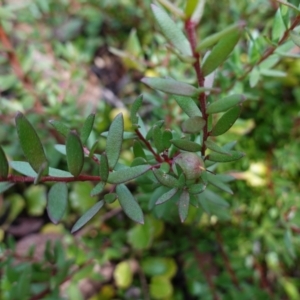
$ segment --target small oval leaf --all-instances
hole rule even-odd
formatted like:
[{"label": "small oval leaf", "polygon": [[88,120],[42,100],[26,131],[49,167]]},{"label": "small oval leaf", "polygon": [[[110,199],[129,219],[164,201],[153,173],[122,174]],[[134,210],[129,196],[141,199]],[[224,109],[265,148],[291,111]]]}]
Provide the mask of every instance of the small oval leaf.
[{"label": "small oval leaf", "polygon": [[174,177],[161,171],[160,169],[154,169],[153,172],[157,180],[163,185],[169,187],[180,187],[180,185],[177,179]]},{"label": "small oval leaf", "polygon": [[6,156],[1,146],[0,147],[0,178],[6,178],[8,175],[9,166],[8,163]]},{"label": "small oval leaf", "polygon": [[124,126],[123,115],[120,113],[115,117],[110,126],[108,133],[106,147],[106,153],[108,161],[109,168],[112,169],[114,168],[119,158],[121,150],[123,139]]},{"label": "small oval leaf", "polygon": [[95,115],[96,114],[92,113],[86,119],[80,132],[80,137],[83,144],[85,144],[89,137],[93,127],[95,119]]},{"label": "small oval leaf", "polygon": [[108,178],[109,174],[109,169],[107,155],[104,153],[103,152],[100,158],[100,164],[99,169],[100,177],[103,182],[106,182]]},{"label": "small oval leaf", "polygon": [[133,125],[138,124],[138,118],[137,113],[142,104],[143,100],[143,96],[141,94],[133,103],[130,110],[130,118],[131,122]]},{"label": "small oval leaf", "polygon": [[163,134],[161,128],[157,127],[159,126],[154,126],[153,129],[152,136],[154,145],[157,150],[158,154],[159,153],[163,152],[165,148],[164,149]]},{"label": "small oval leaf", "polygon": [[143,174],[152,168],[148,165],[140,165],[138,166],[137,166],[130,168],[123,169],[116,171],[110,173],[107,181],[110,183],[115,184],[117,184],[129,181]]},{"label": "small oval leaf", "polygon": [[223,148],[211,140],[207,140],[206,142],[205,140],[205,144],[207,148],[215,152],[227,155],[230,155],[229,152],[230,151]]},{"label": "small oval leaf", "polygon": [[99,194],[103,191],[105,186],[105,182],[102,181],[98,183],[92,190],[90,194],[91,197],[95,196]]},{"label": "small oval leaf", "polygon": [[206,189],[206,185],[201,183],[196,183],[198,184],[194,184],[188,187],[188,190],[190,194],[197,194],[201,193]]},{"label": "small oval leaf", "polygon": [[155,203],[155,205],[158,205],[163,203],[167,201],[173,197],[175,195],[178,190],[177,188],[174,188],[170,190],[159,197]]},{"label": "small oval leaf", "polygon": [[165,36],[174,47],[178,49],[181,53],[187,56],[192,56],[192,52],[191,47],[189,42],[183,33],[165,11],[159,7],[153,4],[152,3],[151,7],[156,20],[158,23],[162,31]]},{"label": "small oval leaf", "polygon": [[[38,173],[42,165],[47,164],[48,166],[48,161],[45,154],[43,147],[39,138],[35,130],[31,124],[22,113],[19,112],[15,118],[17,129],[18,135],[23,152],[29,163],[34,170],[34,171]],[[49,171],[47,166],[45,169],[45,175]]]},{"label": "small oval leaf", "polygon": [[94,205],[80,217],[74,225],[71,231],[71,233],[73,233],[80,229],[82,227],[94,217],[104,205],[104,201],[102,200],[101,200]]},{"label": "small oval leaf", "polygon": [[80,139],[76,131],[70,131],[67,137],[66,142],[66,151],[68,168],[70,172],[73,176],[78,176],[80,173],[83,167],[84,160],[84,156],[83,147]]},{"label": "small oval leaf", "polygon": [[235,94],[216,101],[210,104],[207,109],[207,114],[212,114],[222,112],[224,112],[238,104],[244,101],[245,101],[245,99],[244,95],[240,94]]},{"label": "small oval leaf", "polygon": [[202,114],[199,108],[192,98],[180,96],[173,96],[173,97],[182,110],[190,117],[198,116],[201,117],[202,115]]},{"label": "small oval leaf", "polygon": [[143,224],[144,224],[144,218],[143,213],[139,205],[136,201],[131,193],[128,189],[124,184],[121,184],[116,187],[116,192],[118,195],[118,199],[122,208],[124,212],[129,218],[138,223]]},{"label": "small oval leaf", "polygon": [[180,196],[178,204],[178,209],[181,222],[183,223],[186,219],[188,215],[189,207],[190,197],[189,193],[185,190],[183,190],[182,194]]},{"label": "small oval leaf", "polygon": [[70,130],[70,128],[66,126],[66,125],[59,121],[55,120],[50,120],[49,123],[60,133],[64,136],[67,137],[68,134]]},{"label": "small oval leaf", "polygon": [[181,126],[183,132],[188,133],[198,133],[202,130],[206,123],[206,122],[203,118],[198,116],[194,116],[184,121]]},{"label": "small oval leaf", "polygon": [[212,136],[217,136],[221,135],[229,130],[238,118],[240,114],[241,110],[241,107],[239,106],[235,106],[237,107],[234,107],[229,110],[221,117],[213,128],[210,134]]},{"label": "small oval leaf", "polygon": [[202,72],[204,76],[206,76],[210,74],[224,62],[232,51],[238,42],[241,34],[240,35],[240,30],[236,30],[225,37],[222,38],[213,49],[207,58],[204,62],[202,66]]},{"label": "small oval leaf", "polygon": [[207,175],[208,182],[209,182],[216,187],[224,191],[230,193],[228,194],[233,194],[233,192],[230,188],[226,183],[222,182],[221,178],[219,178],[219,176],[208,172]]},{"label": "small oval leaf", "polygon": [[105,194],[104,197],[105,202],[110,204],[114,202],[115,202],[115,201],[118,197],[116,193],[108,193],[110,194]]},{"label": "small oval leaf", "polygon": [[146,77],[143,77],[141,81],[145,84],[154,89],[167,93],[175,95],[192,97],[196,97],[200,94],[201,90],[196,88],[193,86],[186,83],[177,81],[171,78]]},{"label": "small oval leaf", "polygon": [[67,205],[68,191],[66,183],[60,182],[58,182],[53,185],[50,189],[48,194],[47,211],[49,217],[51,221],[55,224],[56,224],[60,221],[64,214],[67,208]]},{"label": "small oval leaf", "polygon": [[182,150],[192,152],[196,152],[201,151],[201,145],[197,143],[188,140],[182,139],[174,139],[170,141],[172,142],[172,144],[176,146],[178,148]]},{"label": "small oval leaf", "polygon": [[233,151],[229,151],[229,155],[217,153],[212,153],[208,155],[207,159],[214,162],[229,162],[237,160],[245,156],[245,154],[244,153],[232,150]]},{"label": "small oval leaf", "polygon": [[166,130],[164,130],[162,134],[163,148],[165,149],[169,149],[171,146],[172,145],[171,140],[173,137],[172,131],[168,129]]}]

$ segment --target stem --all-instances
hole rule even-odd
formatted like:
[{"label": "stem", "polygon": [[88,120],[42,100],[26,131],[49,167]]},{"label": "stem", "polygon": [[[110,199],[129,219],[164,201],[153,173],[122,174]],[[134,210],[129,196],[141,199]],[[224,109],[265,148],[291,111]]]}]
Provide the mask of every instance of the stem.
[{"label": "stem", "polygon": [[[102,179],[98,176],[84,175],[80,175],[76,177],[63,177],[45,176],[40,179],[39,182],[67,182],[86,181],[94,181],[98,182]],[[10,175],[6,178],[0,178],[0,182],[24,183],[32,183],[36,180],[35,179],[34,177],[30,177],[15,175]]]},{"label": "stem", "polygon": [[[200,87],[204,87],[205,78],[204,77],[201,69],[200,60],[200,56],[199,52],[196,51],[197,42],[196,35],[196,24],[190,20],[186,20],[185,26],[192,51],[193,57],[195,58],[195,62],[193,65],[194,68],[196,73],[198,85]],[[205,156],[206,147],[205,142],[209,136],[208,131],[208,115],[206,112],[206,107],[207,101],[205,92],[199,94],[198,100],[200,105],[201,113],[202,111],[202,116],[205,121],[205,125],[203,129],[203,140],[201,152],[202,156]]]},{"label": "stem", "polygon": [[151,145],[144,137],[138,129],[135,130],[135,131],[141,141],[145,144],[148,149],[154,156],[157,162],[163,162],[163,160],[160,155],[155,152]]}]

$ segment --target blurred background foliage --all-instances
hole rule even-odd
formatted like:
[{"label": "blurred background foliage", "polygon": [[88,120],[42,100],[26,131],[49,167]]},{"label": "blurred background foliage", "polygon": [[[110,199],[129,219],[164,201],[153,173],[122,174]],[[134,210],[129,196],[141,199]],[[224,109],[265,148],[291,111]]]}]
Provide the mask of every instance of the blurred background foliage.
[{"label": "blurred background foliage", "polygon": [[[300,299],[300,216],[299,187],[300,94],[299,81],[300,71],[299,47],[293,47],[294,57],[271,58],[265,65],[266,70],[276,72],[254,73],[244,76],[245,72],[259,60],[263,53],[278,41],[284,30],[276,14],[279,4],[272,0],[240,1],[236,0],[212,1],[207,2],[199,30],[199,40],[239,20],[246,20],[247,32],[225,66],[225,71],[218,74],[215,83],[225,92],[245,93],[249,101],[245,102],[241,117],[226,136],[224,142],[234,139],[238,141],[237,148],[247,154],[241,161],[222,166],[223,170],[235,176],[238,180],[232,184],[234,196],[223,195],[231,204],[229,213],[219,211],[218,215],[209,215],[198,209],[192,207],[187,221],[181,225],[177,215],[167,205],[163,211],[150,211],[148,202],[154,197],[153,191],[138,181],[130,186],[147,216],[144,227],[125,218],[116,203],[109,205],[83,229],[74,235],[69,234],[73,223],[98,200],[89,196],[93,184],[86,182],[70,184],[69,210],[62,223],[56,226],[51,224],[45,213],[47,186],[30,186],[24,183],[6,190],[0,197],[0,299],[186,299],[241,299],[241,292],[244,299]],[[147,89],[138,82],[143,75],[169,76],[192,83],[195,77],[187,65],[181,63],[165,46],[165,39],[155,28],[149,0],[2,0],[0,11],[0,142],[9,157],[22,160],[22,153],[17,142],[14,118],[17,111],[23,112],[34,125],[44,143],[52,166],[64,167],[65,162],[62,155],[53,148],[53,144],[64,143],[47,122],[51,119],[61,120],[73,128],[79,128],[89,113],[96,112],[96,126],[88,142],[90,146],[97,143],[99,152],[104,148],[100,133],[107,130],[113,117],[120,111],[125,115],[125,129],[131,128],[126,109],[139,94],[143,93],[146,101],[141,113],[148,126],[163,117],[168,127],[175,129],[184,117],[173,100]],[[126,141],[121,157],[124,163],[130,164],[133,158],[130,141]],[[288,22],[296,17],[296,13],[289,9],[282,22]],[[92,175],[95,168],[87,163],[84,170]],[[184,8],[184,1],[174,1],[179,7]],[[298,5],[297,0],[289,2]]]}]

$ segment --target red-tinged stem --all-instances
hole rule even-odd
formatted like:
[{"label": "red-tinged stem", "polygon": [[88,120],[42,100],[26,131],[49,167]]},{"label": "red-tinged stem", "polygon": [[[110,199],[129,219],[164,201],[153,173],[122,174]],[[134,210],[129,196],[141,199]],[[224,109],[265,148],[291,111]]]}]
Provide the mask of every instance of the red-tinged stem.
[{"label": "red-tinged stem", "polygon": [[[66,182],[85,181],[94,181],[98,182],[102,180],[99,176],[83,175],[78,175],[80,176],[72,177],[63,177],[45,176],[40,179],[39,182]],[[36,180],[35,179],[34,177],[30,177],[15,175],[10,175],[6,178],[0,178],[0,182],[22,183],[32,183]]]},{"label": "red-tinged stem", "polygon": [[148,149],[154,156],[157,162],[162,162],[164,161],[160,155],[155,152],[151,145],[144,137],[138,129],[135,130],[135,131],[141,141],[145,144]]},{"label": "red-tinged stem", "polygon": [[[202,72],[200,62],[200,55],[198,51],[197,53],[196,46],[197,48],[196,29],[196,24],[191,21],[192,20],[187,20],[185,24],[185,27],[192,51],[193,56],[195,60],[193,66],[195,70],[197,78],[198,86],[200,87],[204,87],[204,83],[205,79]],[[206,112],[206,94],[204,93],[200,93],[198,98],[202,114],[202,116],[206,123],[203,129],[203,140],[201,152],[204,157],[205,155],[206,148],[205,141],[207,140],[208,136],[208,115]]]}]

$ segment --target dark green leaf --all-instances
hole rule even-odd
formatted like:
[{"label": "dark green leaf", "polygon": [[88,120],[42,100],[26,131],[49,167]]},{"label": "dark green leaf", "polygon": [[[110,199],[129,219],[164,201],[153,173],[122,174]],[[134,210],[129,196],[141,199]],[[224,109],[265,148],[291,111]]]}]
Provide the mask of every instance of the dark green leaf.
[{"label": "dark green leaf", "polygon": [[110,183],[117,184],[129,181],[143,174],[152,168],[148,165],[140,165],[138,166],[137,166],[130,168],[123,169],[116,171],[110,173],[107,181]]},{"label": "dark green leaf", "polygon": [[108,193],[110,194],[105,194],[104,197],[105,202],[108,203],[113,203],[118,197],[116,193]]},{"label": "dark green leaf", "polygon": [[155,122],[151,128],[149,130],[146,135],[146,139],[149,140],[153,137],[153,130],[155,126],[158,126],[160,128],[164,125],[165,121],[161,120],[158,120],[160,121]]},{"label": "dark green leaf", "polygon": [[56,224],[60,221],[64,214],[66,210],[67,206],[68,191],[66,183],[60,182],[58,182],[53,185],[50,189],[49,194],[48,192],[47,212],[50,219],[54,224]]},{"label": "dark green leaf", "polygon": [[143,213],[139,205],[134,198],[131,193],[128,189],[124,184],[121,184],[116,187],[116,193],[118,194],[118,198],[121,206],[124,212],[129,218],[138,223],[144,224],[144,220]]},{"label": "dark green leaf", "polygon": [[130,167],[134,167],[136,166],[143,165],[147,164],[147,163],[146,159],[145,159],[141,157],[136,157],[138,158],[134,158],[131,163]]},{"label": "dark green leaf", "polygon": [[95,119],[95,114],[93,113],[94,114],[90,114],[86,119],[80,132],[80,137],[83,144],[85,144],[88,139],[93,128],[94,123]]},{"label": "dark green leaf", "polygon": [[171,140],[172,144],[174,145],[180,149],[186,151],[192,152],[196,152],[201,151],[201,145],[197,143],[188,140],[182,139],[173,139],[175,140]]},{"label": "dark green leaf", "polygon": [[123,119],[123,115],[120,113],[115,117],[110,126],[107,138],[106,149],[106,153],[108,161],[109,168],[112,169],[114,168],[119,158],[121,150],[123,139],[124,124]]},{"label": "dark green leaf", "polygon": [[230,150],[228,154],[212,153],[208,155],[207,159],[214,162],[229,162],[237,160],[243,157],[244,157],[245,154],[244,153],[232,150],[231,152]]},{"label": "dark green leaf", "polygon": [[203,118],[198,116],[194,116],[184,121],[181,126],[183,132],[188,133],[199,133],[204,127],[206,123],[206,122]]},{"label": "dark green leaf", "polygon": [[102,200],[101,200],[94,205],[80,217],[74,225],[71,231],[71,233],[73,233],[80,229],[82,227],[94,217],[104,205],[104,201]]},{"label": "dark green leaf", "polygon": [[140,142],[138,141],[134,141],[133,148],[134,157],[137,158],[141,158],[146,159],[146,155],[145,154],[142,146]]},{"label": "dark green leaf", "polygon": [[8,172],[9,168],[7,159],[5,154],[1,146],[0,147],[0,178],[3,177],[1,178],[6,178],[8,176]]},{"label": "dark green leaf", "polygon": [[188,215],[189,207],[190,197],[189,193],[185,190],[183,190],[182,194],[180,196],[178,204],[178,209],[181,222],[184,222],[186,219]]},{"label": "dark green leaf", "polygon": [[229,155],[229,150],[227,150],[217,144],[211,140],[207,140],[206,142],[205,140],[205,144],[207,148],[215,152],[227,155]]},{"label": "dark green leaf", "polygon": [[243,22],[239,22],[239,23],[231,25],[227,27],[221,31],[211,35],[206,38],[200,42],[201,43],[197,46],[197,50],[199,51],[212,46],[217,43],[220,39],[224,38],[228,35],[239,30],[245,26],[245,23]]},{"label": "dark green leaf", "polygon": [[206,187],[206,185],[201,183],[196,183],[198,184],[194,184],[188,187],[188,190],[190,194],[198,194],[204,191]]},{"label": "dark green leaf", "polygon": [[105,182],[102,181],[98,183],[92,190],[90,194],[91,197],[92,195],[92,197],[97,195],[101,193],[104,189],[105,185]]},{"label": "dark green leaf", "polygon": [[157,150],[158,154],[159,153],[163,152],[165,148],[164,147],[163,136],[161,128],[157,127],[159,126],[154,126],[153,129],[152,136],[154,145]]},{"label": "dark green leaf", "polygon": [[177,81],[171,78],[146,77],[144,77],[141,81],[145,84],[154,89],[167,93],[174,95],[184,96],[191,97],[197,97],[200,93],[213,90],[214,89],[204,88],[197,88],[193,86],[183,82]]},{"label": "dark green leaf", "polygon": [[199,198],[203,197],[211,201],[220,206],[227,207],[229,207],[230,206],[228,202],[226,201],[221,197],[217,194],[213,192],[208,189],[206,189],[203,193],[199,195]]},{"label": "dark green leaf", "polygon": [[[137,138],[137,134],[134,132],[123,132],[123,140],[132,139],[133,139]],[[100,134],[102,135],[100,136],[106,137],[107,139],[108,133],[109,132],[104,132]]]},{"label": "dark green leaf", "polygon": [[157,180],[163,185],[169,187],[178,187],[180,186],[177,179],[174,177],[170,175],[165,173],[159,169],[154,169],[153,172]]},{"label": "dark green leaf", "polygon": [[80,139],[76,131],[70,131],[67,137],[66,142],[66,151],[68,168],[71,174],[75,176],[79,175],[83,167],[84,161],[84,156],[83,147]]},{"label": "dark green leaf", "polygon": [[212,51],[204,62],[202,66],[202,72],[204,76],[206,76],[213,72],[216,69],[225,61],[234,48],[237,43],[238,43],[240,36],[241,35],[240,30],[235,30],[221,39],[213,49]]},{"label": "dark green leaf", "polygon": [[159,197],[155,203],[156,205],[161,204],[167,201],[173,197],[176,193],[179,190],[176,188],[174,188],[170,190]]},{"label": "dark green leaf", "polygon": [[157,6],[153,4],[152,3],[151,7],[154,14],[155,18],[159,25],[162,31],[165,36],[173,46],[179,50],[182,54],[188,56],[192,56],[192,52],[191,47],[189,42],[185,36],[182,32],[177,26],[174,22],[164,10]]},{"label": "dark green leaf", "polygon": [[137,113],[142,104],[143,98],[143,97],[141,94],[133,103],[131,107],[130,114],[130,119],[132,124],[135,125],[133,124],[138,124],[138,120]]},{"label": "dark green leaf", "polygon": [[166,130],[164,130],[162,134],[163,147],[164,149],[168,149],[170,148],[172,144],[171,145],[171,140],[173,137],[172,131],[168,129]]},{"label": "dark green leaf", "polygon": [[64,136],[67,137],[68,134],[70,130],[66,125],[59,121],[55,120],[50,120],[49,123],[60,133]]},{"label": "dark green leaf", "polygon": [[228,185],[223,182],[222,183],[221,177],[220,179],[218,175],[215,175],[211,173],[207,172],[207,178],[210,183],[216,187],[222,190],[231,194],[233,194],[233,192]]},{"label": "dark green leaf", "polygon": [[103,182],[106,182],[108,178],[109,174],[109,170],[108,161],[106,153],[102,153],[102,154],[100,158],[100,164],[99,169],[100,177]]},{"label": "dark green leaf", "polygon": [[240,106],[236,106],[227,111],[218,121],[211,131],[210,135],[214,136],[218,136],[221,135],[229,130],[238,118],[240,114],[241,110],[241,108]]},{"label": "dark green leaf", "polygon": [[201,117],[202,115],[201,111],[192,98],[181,96],[173,96],[173,97],[182,110],[190,117],[198,116]]},{"label": "dark green leaf", "polygon": [[244,95],[240,94],[234,94],[232,95],[231,95],[222,99],[218,100],[214,102],[209,105],[206,112],[209,114],[212,114],[220,112],[224,112],[236,105],[244,101],[245,101],[245,99]]},{"label": "dark green leaf", "polygon": [[[21,146],[25,156],[30,164],[34,171],[38,173],[42,165],[48,165],[48,163],[43,147],[39,138],[34,128],[33,127],[23,114],[19,112],[15,118],[16,122],[17,130]],[[47,166],[45,169],[45,175],[49,171]]]}]

